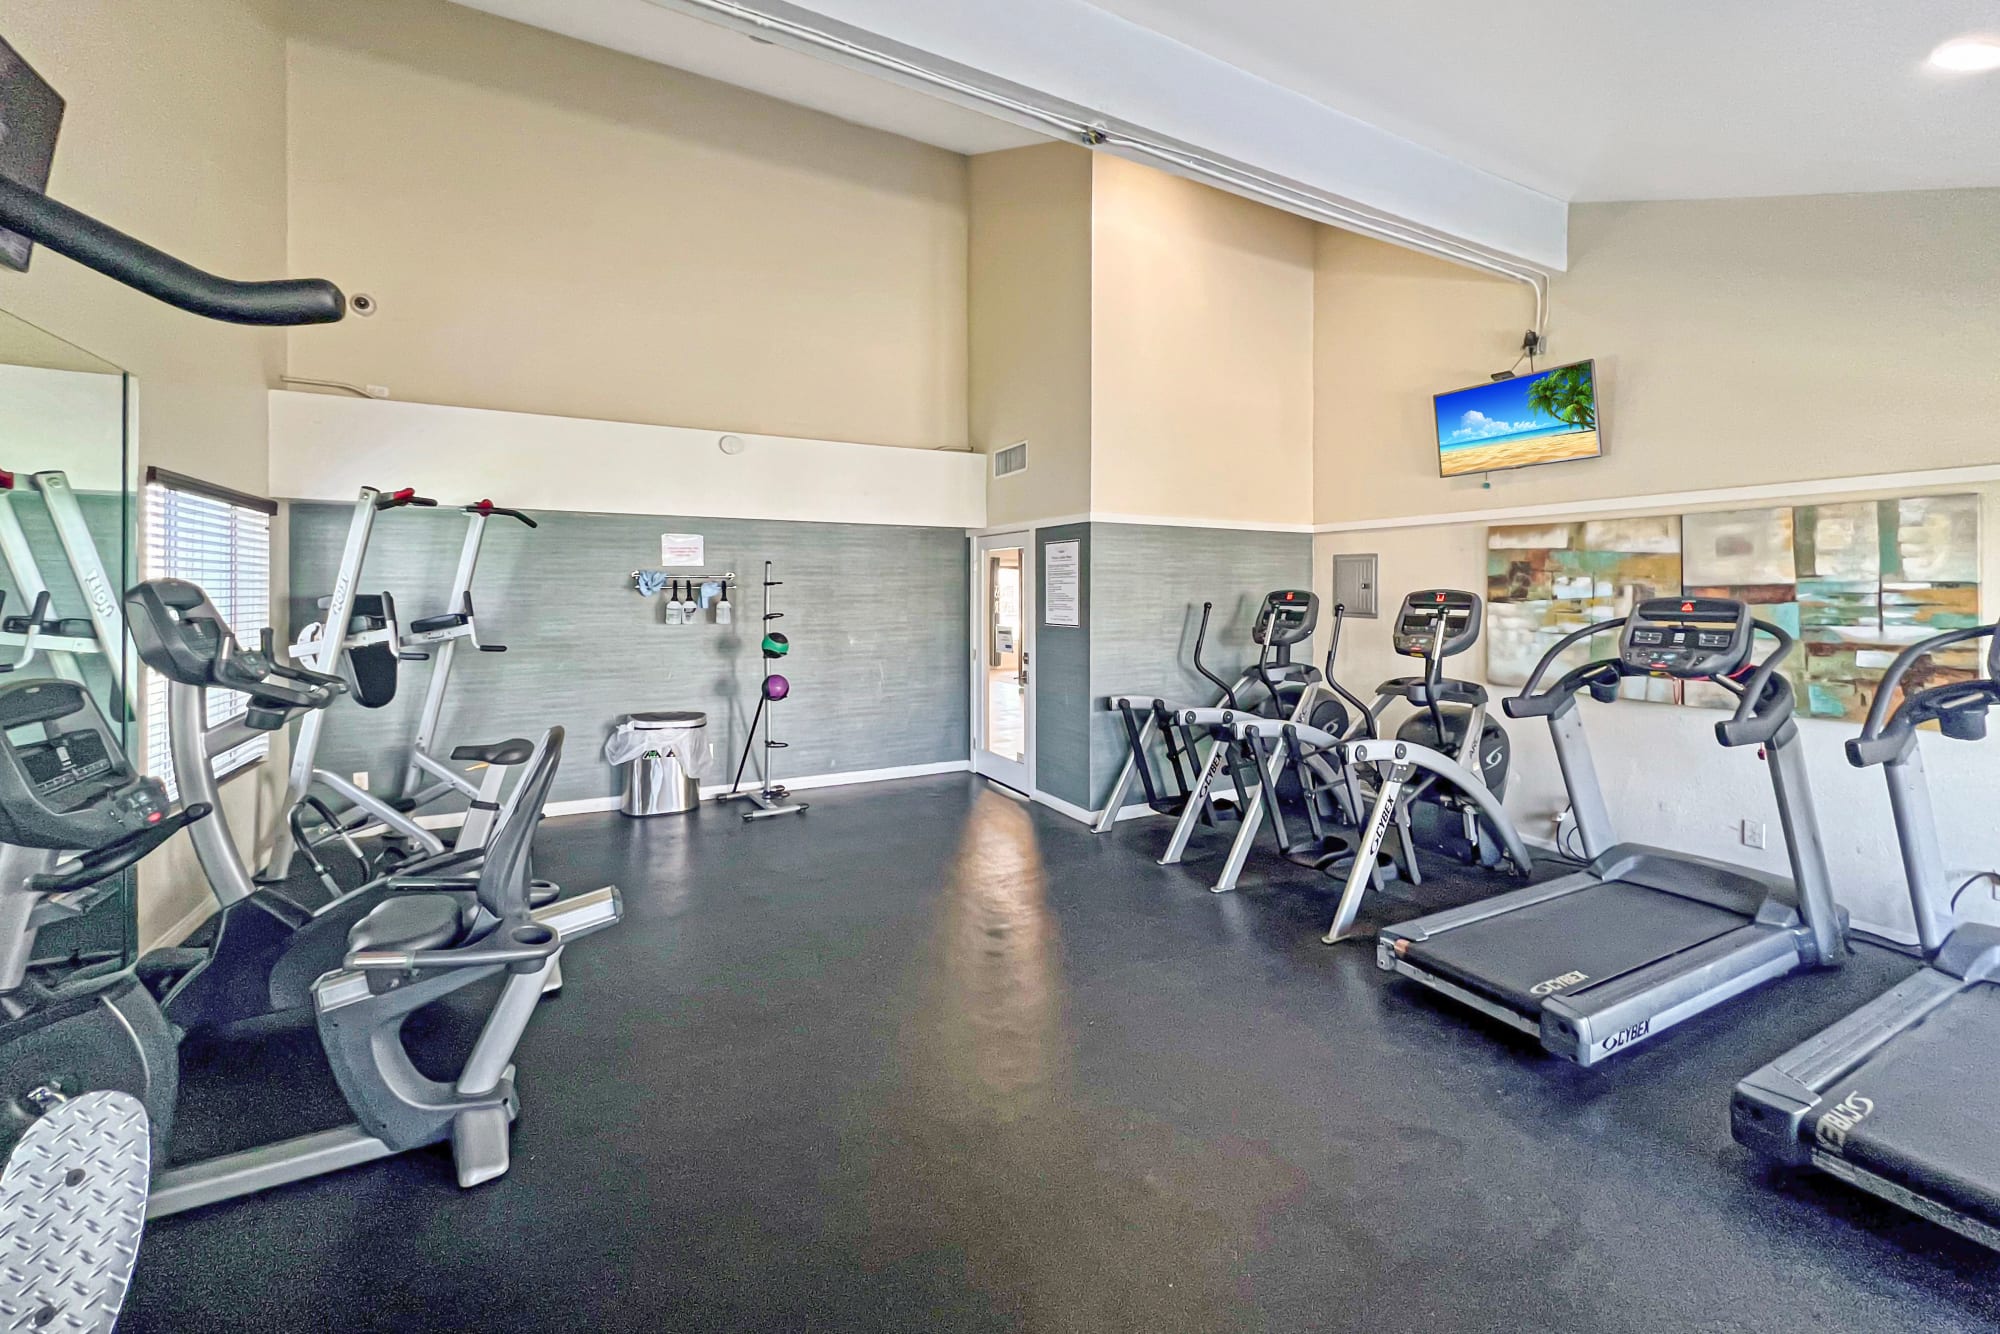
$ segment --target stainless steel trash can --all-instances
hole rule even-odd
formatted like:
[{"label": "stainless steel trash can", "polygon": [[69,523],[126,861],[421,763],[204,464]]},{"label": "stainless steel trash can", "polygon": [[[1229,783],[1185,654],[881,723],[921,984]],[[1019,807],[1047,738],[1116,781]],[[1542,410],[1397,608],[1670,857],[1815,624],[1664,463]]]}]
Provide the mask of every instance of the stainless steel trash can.
[{"label": "stainless steel trash can", "polygon": [[626,763],[627,774],[621,812],[629,817],[688,812],[699,804],[699,775],[681,762],[676,753],[706,756],[706,714],[695,710],[630,714],[624,725],[636,734],[659,733],[658,746],[650,746]]}]

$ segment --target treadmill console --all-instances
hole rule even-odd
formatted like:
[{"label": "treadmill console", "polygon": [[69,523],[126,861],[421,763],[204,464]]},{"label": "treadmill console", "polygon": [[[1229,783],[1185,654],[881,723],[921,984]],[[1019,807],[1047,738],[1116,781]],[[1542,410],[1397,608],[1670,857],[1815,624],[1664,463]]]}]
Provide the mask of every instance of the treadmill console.
[{"label": "treadmill console", "polygon": [[171,808],[161,781],[137,774],[95,702],[83,687],[62,679],[30,679],[0,683],[0,841],[22,847],[63,850],[91,850],[161,823]]},{"label": "treadmill console", "polygon": [[1627,619],[1620,641],[1620,658],[1627,669],[1688,679],[1728,676],[1740,670],[1751,657],[1754,632],[1749,606],[1739,600],[1701,597],[1653,598],[1639,604]]},{"label": "treadmill console", "polygon": [[1306,590],[1282,589],[1271,591],[1265,595],[1252,630],[1253,641],[1258,645],[1287,646],[1302,642],[1311,636],[1316,626],[1319,602],[1316,594]]},{"label": "treadmill console", "polygon": [[1432,589],[1413,592],[1406,596],[1399,610],[1392,635],[1393,651],[1405,656],[1424,659],[1449,657],[1466,651],[1477,641],[1481,628],[1483,604],[1479,595],[1462,590]]}]

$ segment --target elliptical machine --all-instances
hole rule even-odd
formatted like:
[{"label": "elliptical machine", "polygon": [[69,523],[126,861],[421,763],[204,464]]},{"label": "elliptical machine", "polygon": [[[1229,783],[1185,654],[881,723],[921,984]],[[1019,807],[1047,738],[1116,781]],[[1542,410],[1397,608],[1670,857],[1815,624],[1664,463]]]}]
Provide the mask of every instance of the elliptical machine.
[{"label": "elliptical machine", "polygon": [[[526,857],[560,758],[563,732],[554,727],[540,743],[476,878],[409,879],[351,929],[340,965],[312,984],[313,1006],[324,1056],[355,1118],[351,1124],[156,1172],[147,1213],[157,1218],[444,1141],[452,1145],[458,1183],[465,1188],[505,1174],[516,1107],[511,1058],[557,955],[568,943],[620,920],[619,892],[612,886],[532,910]],[[114,891],[116,875],[210,812],[204,804],[173,810],[159,780],[137,774],[90,695],[71,682],[33,679],[0,682],[0,1156],[57,1101],[100,1089],[128,1093],[142,1101],[152,1126],[155,1165],[167,1165],[180,1082],[174,1030],[152,995],[131,972],[78,976],[51,987],[27,973],[36,930],[57,917],[82,911]],[[413,1012],[489,979],[501,981],[470,1054],[450,1083],[428,1077],[414,1065],[400,1035]]]},{"label": "elliptical machine", "polygon": [[[1403,844],[1403,862],[1411,884],[1422,884],[1414,847],[1414,815],[1420,803],[1436,808],[1455,829],[1446,833],[1445,846],[1466,862],[1492,871],[1504,863],[1523,879],[1532,873],[1532,857],[1502,806],[1512,750],[1506,731],[1487,715],[1488,693],[1480,683],[1443,676],[1444,659],[1466,652],[1477,642],[1483,618],[1483,600],[1463,590],[1427,589],[1406,594],[1391,634],[1394,651],[1424,663],[1423,675],[1392,678],[1378,685],[1367,736],[1351,738],[1340,747],[1345,769],[1372,772],[1375,797],[1333,919],[1322,940],[1330,945],[1354,937],[1361,900],[1370,887],[1381,888],[1368,874],[1392,823]],[[1416,710],[1399,725],[1394,739],[1379,738],[1379,719],[1397,699]]]},{"label": "elliptical machine", "polygon": [[[1215,824],[1216,813],[1238,817],[1238,848],[1262,811],[1261,787],[1269,765],[1254,746],[1236,731],[1236,723],[1246,717],[1319,725],[1336,732],[1347,726],[1347,714],[1338,694],[1309,663],[1294,663],[1291,648],[1309,638],[1316,628],[1319,606],[1317,594],[1296,589],[1266,593],[1251,635],[1260,652],[1244,676],[1263,692],[1252,696],[1226,687],[1221,706],[1175,710],[1174,720],[1190,737],[1204,734],[1212,740],[1207,757],[1158,864],[1171,866],[1182,861],[1197,824]],[[1222,806],[1212,800],[1214,785],[1226,770],[1234,790],[1234,804]],[[1203,669],[1203,674],[1219,685],[1219,678]],[[1240,866],[1233,848],[1231,862]]]}]

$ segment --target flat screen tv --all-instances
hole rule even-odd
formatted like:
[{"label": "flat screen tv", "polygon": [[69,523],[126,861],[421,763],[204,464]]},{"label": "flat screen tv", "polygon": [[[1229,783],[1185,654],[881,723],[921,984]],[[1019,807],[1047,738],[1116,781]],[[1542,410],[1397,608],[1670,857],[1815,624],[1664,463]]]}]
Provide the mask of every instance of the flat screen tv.
[{"label": "flat screen tv", "polygon": [[1441,476],[1450,477],[1600,456],[1602,449],[1593,361],[1583,361],[1433,396]]}]

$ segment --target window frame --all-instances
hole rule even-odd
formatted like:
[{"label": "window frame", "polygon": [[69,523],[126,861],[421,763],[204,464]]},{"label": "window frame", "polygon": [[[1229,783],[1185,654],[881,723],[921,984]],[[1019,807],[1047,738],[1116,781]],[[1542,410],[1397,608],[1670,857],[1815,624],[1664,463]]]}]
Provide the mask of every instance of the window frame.
[{"label": "window frame", "polygon": [[[142,540],[140,554],[142,578],[181,578],[203,587],[241,643],[255,647],[262,630],[272,625],[271,568],[276,502],[165,469],[148,467],[142,491]],[[162,779],[177,796],[170,746],[166,679],[148,668],[142,675],[146,772]],[[269,735],[260,735],[214,758],[217,782],[258,767],[270,752]],[[209,691],[206,723],[212,729],[245,713],[244,697],[237,692]],[[253,549],[262,561],[245,559]]]}]

